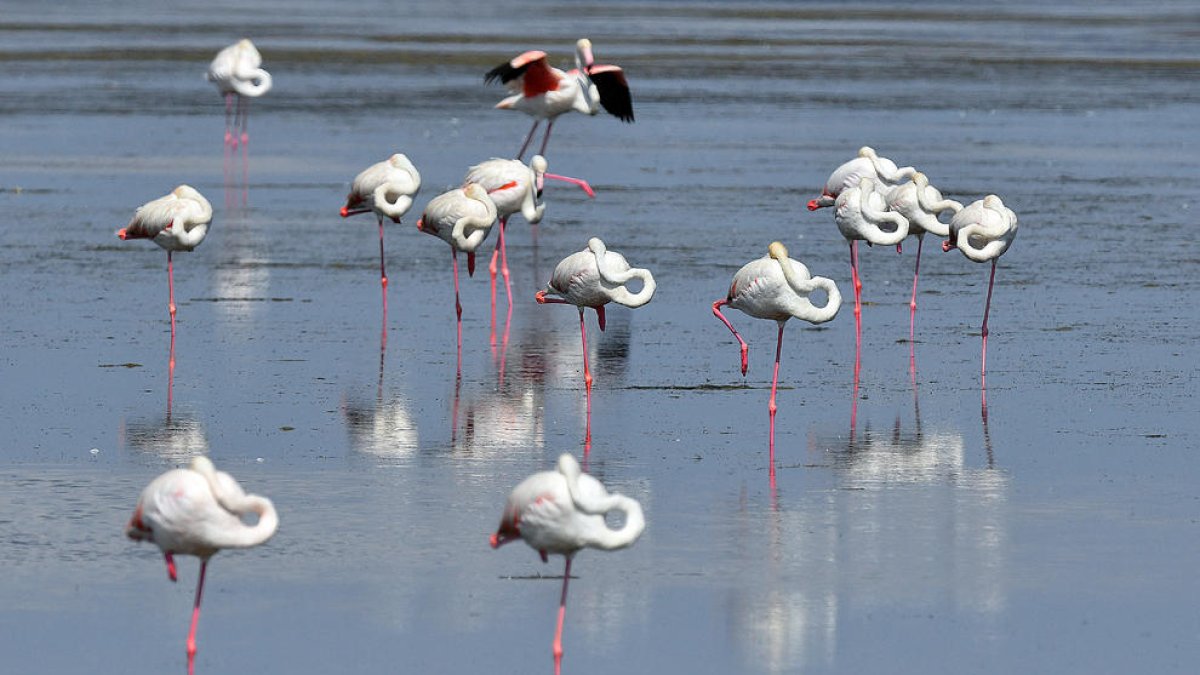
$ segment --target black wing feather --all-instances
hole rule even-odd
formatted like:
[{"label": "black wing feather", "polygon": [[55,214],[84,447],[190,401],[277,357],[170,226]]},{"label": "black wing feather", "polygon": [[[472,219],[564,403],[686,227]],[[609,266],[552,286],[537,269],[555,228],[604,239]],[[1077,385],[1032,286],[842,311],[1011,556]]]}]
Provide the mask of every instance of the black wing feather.
[{"label": "black wing feather", "polygon": [[484,83],[491,83],[498,79],[505,84],[522,76],[529,64],[514,69],[510,62],[506,62],[487,72],[484,77]]},{"label": "black wing feather", "polygon": [[600,96],[600,103],[607,112],[624,122],[630,123],[634,122],[634,115],[630,90],[622,73],[618,71],[610,71],[591,74],[590,79],[595,85]]}]

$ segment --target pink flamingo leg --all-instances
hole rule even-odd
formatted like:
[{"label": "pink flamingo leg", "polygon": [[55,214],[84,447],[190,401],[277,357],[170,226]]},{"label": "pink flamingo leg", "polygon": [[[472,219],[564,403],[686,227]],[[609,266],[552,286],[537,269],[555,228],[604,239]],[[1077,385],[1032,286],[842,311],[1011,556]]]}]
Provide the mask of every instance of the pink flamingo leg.
[{"label": "pink flamingo leg", "polygon": [[233,102],[234,94],[230,92],[225,94],[225,127],[224,144],[227,146],[231,145],[233,140],[232,129],[234,128],[233,113]]},{"label": "pink flamingo leg", "polygon": [[243,145],[247,144],[249,139],[248,132],[248,119],[250,103],[251,99],[245,98],[242,102],[240,133],[240,139]]},{"label": "pink flamingo leg", "polygon": [[379,233],[380,265],[383,311],[386,318],[387,306],[387,291],[388,281],[385,268],[384,233],[384,222],[382,217],[378,218]]},{"label": "pink flamingo leg", "polygon": [[989,281],[989,285],[985,308],[984,318],[982,326],[982,356],[981,377],[983,389],[986,391],[986,358],[987,338],[989,333],[988,326],[988,320],[996,267],[996,260],[993,259]]},{"label": "pink flamingo leg", "polygon": [[721,306],[728,304],[729,300],[718,300],[713,303],[712,308],[713,314],[726,325],[740,344],[741,356],[741,371],[744,377],[748,369],[748,345],[743,339],[730,322],[720,311]]},{"label": "pink flamingo leg", "polygon": [[175,563],[172,552],[164,552],[164,558],[167,566],[168,576],[171,582],[177,582],[177,572]]},{"label": "pink flamingo leg", "polygon": [[560,603],[558,614],[556,632],[552,648],[555,666],[555,671],[556,675],[560,675],[561,671],[561,662],[563,654],[562,643],[562,634],[565,616],[566,603],[572,558],[568,556],[566,559]]},{"label": "pink flamingo leg", "polygon": [[168,267],[169,289],[169,312],[171,323],[171,331],[172,339],[175,335],[176,329],[176,316],[177,308],[175,302],[173,286],[173,264],[172,251],[168,251]]},{"label": "pink flamingo leg", "polygon": [[242,205],[245,206],[248,201],[248,117],[250,98],[240,97],[241,107],[241,123],[240,136],[242,147],[243,186],[242,195]]},{"label": "pink flamingo leg", "polygon": [[775,474],[775,419],[777,410],[776,399],[777,385],[780,363],[783,333],[785,326],[785,322],[780,321],[779,324],[777,347],[772,385],[772,390],[768,408],[770,421],[769,460],[770,463],[769,474],[773,478]]},{"label": "pink flamingo leg", "polygon": [[852,283],[854,287],[855,297],[855,307],[854,312],[856,324],[856,341],[861,347],[861,316],[862,312],[861,297],[861,291],[862,285],[858,270],[857,240],[850,241],[850,256],[852,276]]},{"label": "pink flamingo leg", "polygon": [[168,377],[167,398],[166,415],[169,422],[172,410],[173,392],[173,379],[176,362],[175,357],[175,337],[173,333],[170,342],[168,368]]},{"label": "pink flamingo leg", "polygon": [[910,344],[915,341],[915,313],[917,309],[916,297],[918,284],[919,271],[924,235],[918,235],[918,246],[914,271],[914,278],[910,303]]},{"label": "pink flamingo leg", "polygon": [[595,198],[595,193],[588,182],[584,180],[555,174],[546,173],[542,175],[546,179],[557,180],[577,185],[579,187],[591,198]]},{"label": "pink flamingo leg", "polygon": [[584,307],[579,307],[582,342],[584,373],[584,378],[586,393],[586,406],[588,418],[590,421],[591,401],[591,393],[593,382],[593,378],[590,372],[586,334],[586,327],[584,319]]},{"label": "pink flamingo leg", "polygon": [[203,559],[201,563],[198,583],[195,598],[191,626],[187,641],[187,645],[188,669],[189,675],[193,675],[194,671],[194,658],[197,650],[196,645],[195,638],[200,611],[200,606],[202,595],[207,563],[207,559]]},{"label": "pink flamingo leg", "polygon": [[555,119],[549,119],[543,138],[539,154],[545,156],[548,143],[554,123]]},{"label": "pink flamingo leg", "polygon": [[528,148],[540,123],[540,120],[535,119],[532,126],[523,143],[516,157],[516,159],[520,160]]},{"label": "pink flamingo leg", "polygon": [[461,376],[462,340],[462,331],[461,320],[462,308],[460,300],[459,283],[459,277],[457,261],[457,250],[452,248],[452,260],[453,274],[455,289],[455,304],[457,327],[457,359],[458,363],[457,370],[458,375]]}]

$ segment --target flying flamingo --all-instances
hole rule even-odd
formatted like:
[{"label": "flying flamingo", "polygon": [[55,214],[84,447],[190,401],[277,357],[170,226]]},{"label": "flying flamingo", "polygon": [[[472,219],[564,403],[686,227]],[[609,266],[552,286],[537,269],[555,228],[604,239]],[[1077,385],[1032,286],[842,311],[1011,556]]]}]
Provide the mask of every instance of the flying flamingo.
[{"label": "flying flamingo", "polygon": [[910,305],[910,345],[915,339],[915,320],[917,287],[924,234],[930,232],[939,237],[949,236],[949,225],[938,220],[938,215],[946,210],[956,214],[963,208],[962,204],[954,200],[944,199],[940,191],[929,183],[926,175],[920,172],[915,172],[911,181],[892,188],[886,198],[888,210],[900,214],[908,221],[908,234],[917,236],[918,244]]},{"label": "flying flamingo", "polygon": [[[226,120],[225,143],[235,148],[248,142],[248,126],[249,98],[256,98],[269,91],[273,83],[269,73],[261,67],[262,59],[258,50],[249,39],[243,39],[221,50],[211,62],[206,78],[216,85],[225,98]],[[233,104],[236,96],[236,112]]]},{"label": "flying flamingo", "polygon": [[[988,332],[988,317],[996,268],[997,260],[1008,248],[1017,234],[1018,222],[1016,214],[1004,205],[997,195],[988,195],[984,199],[976,201],[956,213],[949,225],[949,237],[942,246],[944,252],[957,246],[970,260],[977,262],[991,261],[991,272],[982,328],[982,350],[981,381],[986,396],[986,351]],[[984,406],[986,414],[986,398],[984,399]]]},{"label": "flying flamingo", "polygon": [[870,245],[898,245],[908,234],[909,223],[902,215],[888,211],[884,196],[879,190],[880,184],[873,178],[864,176],[856,186],[842,190],[835,202],[835,221],[839,230],[850,244],[850,261],[855,297],[856,343],[861,349],[861,281],[858,270],[858,255],[857,242],[862,239]]},{"label": "flying flamingo", "polygon": [[622,69],[613,65],[594,64],[590,39],[579,39],[576,45],[576,68],[566,72],[550,66],[544,51],[528,51],[494,68],[485,74],[484,83],[490,83],[498,79],[509,88],[511,95],[496,104],[495,108],[519,110],[535,118],[534,122],[516,158],[521,159],[528,148],[541,121],[548,120],[539,153],[544,156],[553,124],[559,115],[572,111],[596,116],[600,106],[624,122],[634,122],[634,116],[630,91]]},{"label": "flying flamingo", "polygon": [[[563,652],[562,636],[569,579],[573,556],[583,548],[618,550],[632,545],[644,531],[645,521],[641,505],[634,499],[618,494],[610,494],[598,480],[582,472],[579,463],[568,453],[559,457],[555,471],[538,472],[523,481],[510,493],[498,530],[489,539],[493,549],[519,538],[538,552],[544,563],[550,554],[562,554],[566,560],[555,636],[552,646],[556,674],[560,672]],[[604,517],[613,510],[624,514],[624,524],[618,529],[609,529]]]},{"label": "flying flamingo", "polygon": [[475,265],[475,252],[486,238],[497,218],[496,206],[482,185],[470,183],[462,187],[448,191],[430,200],[417,224],[418,230],[439,237],[451,246],[455,294],[455,304],[457,324],[457,342],[458,366],[461,370],[462,332],[461,319],[462,309],[459,292],[458,251],[467,253],[468,274],[473,276]]},{"label": "flying flamingo", "polygon": [[177,251],[191,251],[203,241],[212,218],[212,205],[195,189],[185,184],[177,187],[169,194],[139,206],[128,225],[115,233],[122,240],[144,238],[151,239],[168,253],[169,308],[173,343],[175,332],[176,307],[173,289],[173,265],[172,252]]},{"label": "flying flamingo", "polygon": [[[174,469],[157,476],[142,492],[133,515],[125,530],[129,539],[152,541],[163,551],[170,581],[177,581],[174,554],[194,555],[201,559],[190,630],[187,641],[188,671],[192,674],[196,649],[195,637],[206,570],[209,559],[222,548],[247,548],[259,545],[272,537],[278,527],[278,518],[272,502],[264,497],[245,493],[229,474],[217,471],[207,456],[194,457],[189,469]],[[242,516],[250,513],[257,514],[257,524],[243,524]]]},{"label": "flying flamingo", "polygon": [[876,183],[889,187],[897,185],[904,180],[912,177],[917,171],[911,166],[899,168],[891,160],[879,156],[874,149],[868,146],[862,146],[856,158],[842,164],[830,175],[823,189],[821,196],[808,202],[807,207],[810,211],[834,205],[837,198],[844,190],[858,186],[862,178],[867,177],[875,179]]},{"label": "flying flamingo", "polygon": [[[571,304],[578,308],[581,328],[588,425],[587,437],[590,443],[590,394],[593,380],[589,370],[584,309],[589,307],[595,309],[600,330],[605,328],[604,305],[612,301],[631,308],[639,307],[651,301],[657,286],[649,270],[631,267],[623,255],[615,251],[608,251],[603,241],[594,237],[588,240],[588,247],[563,259],[555,268],[547,288],[537,293],[535,299],[540,304]],[[642,289],[634,294],[624,286],[634,279],[641,280]],[[554,299],[547,295],[559,296]]]},{"label": "flying flamingo", "polygon": [[[768,249],[768,255],[746,264],[735,274],[726,299],[714,301],[712,308],[714,315],[728,327],[740,344],[741,352],[741,371],[744,376],[748,368],[748,345],[720,310],[725,304],[756,318],[776,320],[778,324],[778,335],[771,395],[768,408],[769,420],[770,476],[775,475],[774,439],[777,385],[784,328],[788,320],[793,317],[816,324],[827,322],[835,317],[841,306],[841,295],[835,282],[829,278],[811,276],[805,265],[789,257],[786,247],[781,242],[772,242]],[[809,298],[810,293],[822,289],[827,295],[825,305],[816,307]]]},{"label": "flying flamingo", "polygon": [[494,158],[470,167],[464,180],[464,184],[477,183],[484,187],[496,206],[498,219],[498,241],[489,266],[491,282],[492,312],[492,341],[495,342],[495,312],[497,264],[499,258],[510,312],[512,307],[510,272],[507,262],[505,237],[508,218],[518,212],[531,224],[540,223],[546,205],[538,201],[542,196],[544,179],[560,180],[578,185],[590,197],[594,197],[595,193],[587,182],[579,179],[547,173],[548,163],[542,155],[535,155],[527,165],[518,160]]},{"label": "flying flamingo", "polygon": [[420,174],[404,154],[396,153],[387,160],[372,165],[357,175],[340,213],[343,218],[373,211],[377,217],[379,228],[380,266],[384,313],[387,307],[387,278],[385,268],[384,241],[384,218],[388,219],[397,224],[401,223],[401,218],[411,207],[421,184]]}]

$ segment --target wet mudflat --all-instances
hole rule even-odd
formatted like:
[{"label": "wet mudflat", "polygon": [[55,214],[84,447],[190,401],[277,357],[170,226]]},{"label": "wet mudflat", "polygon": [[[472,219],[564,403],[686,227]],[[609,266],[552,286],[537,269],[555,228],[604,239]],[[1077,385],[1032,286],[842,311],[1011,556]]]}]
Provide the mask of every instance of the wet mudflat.
[{"label": "wet mudflat", "polygon": [[[640,310],[610,309],[605,333],[587,316],[595,380],[589,469],[611,487],[643,501],[649,526],[629,551],[579,554],[568,608],[563,672],[1189,671],[1200,657],[1194,562],[1200,554],[1196,344],[1200,261],[1195,243],[1200,15],[1188,4],[968,7],[526,3],[477,8],[262,2],[207,9],[17,3],[0,24],[0,256],[0,644],[7,672],[163,672],[180,670],[197,563],[181,558],[180,584],[168,583],[157,551],[120,535],[138,492],[153,476],[200,453],[276,503],[283,525],[268,545],[213,558],[199,634],[198,672],[548,672],[559,580],[563,565],[516,544],[494,552],[486,544],[509,488],[565,451],[583,452],[585,417],[577,313],[532,301],[557,261],[597,236],[657,277],[658,295]],[[945,194],[966,203],[995,192],[1021,216],[1020,235],[1000,263],[992,308],[986,420],[980,411],[979,332],[988,268],[925,241],[915,346],[906,342],[914,244],[863,250],[864,349],[855,403],[853,305],[820,329],[789,324],[783,349],[775,488],[768,480],[766,425],[775,325],[729,313],[751,346],[749,377],[739,375],[736,343],[709,310],[736,270],[778,238],[816,274],[835,279],[849,298],[848,251],[828,212],[804,210],[831,170],[865,144],[925,172]],[[448,247],[413,228],[420,207],[483,158],[513,154],[529,126],[526,116],[491,109],[503,90],[482,85],[482,72],[526,48],[546,49],[565,66],[580,35],[629,74],[638,122],[567,115],[557,123],[549,154],[551,171],[588,178],[598,197],[550,183],[546,218],[535,232],[517,216],[508,230],[515,305],[506,327],[503,291],[493,349],[486,258],[463,287],[464,355],[458,382]],[[171,379],[164,253],[152,244],[115,239],[135,207],[185,181],[206,193],[217,211],[209,237],[196,252],[175,256],[179,320]],[[355,172],[400,150],[423,172],[423,189],[404,225],[388,228],[389,315],[381,321],[375,222],[336,216]],[[276,88],[252,106],[247,164],[222,165],[220,96],[201,77],[213,52],[244,35],[255,38]]]}]

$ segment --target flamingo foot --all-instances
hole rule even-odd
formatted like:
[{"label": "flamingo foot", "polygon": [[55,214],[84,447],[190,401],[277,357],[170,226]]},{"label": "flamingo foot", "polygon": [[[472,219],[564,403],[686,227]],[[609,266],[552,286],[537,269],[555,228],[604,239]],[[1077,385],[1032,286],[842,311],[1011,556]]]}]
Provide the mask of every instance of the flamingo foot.
[{"label": "flamingo foot", "polygon": [[742,344],[740,349],[741,351],[741,372],[743,376],[746,376],[748,369],[748,344]]}]

